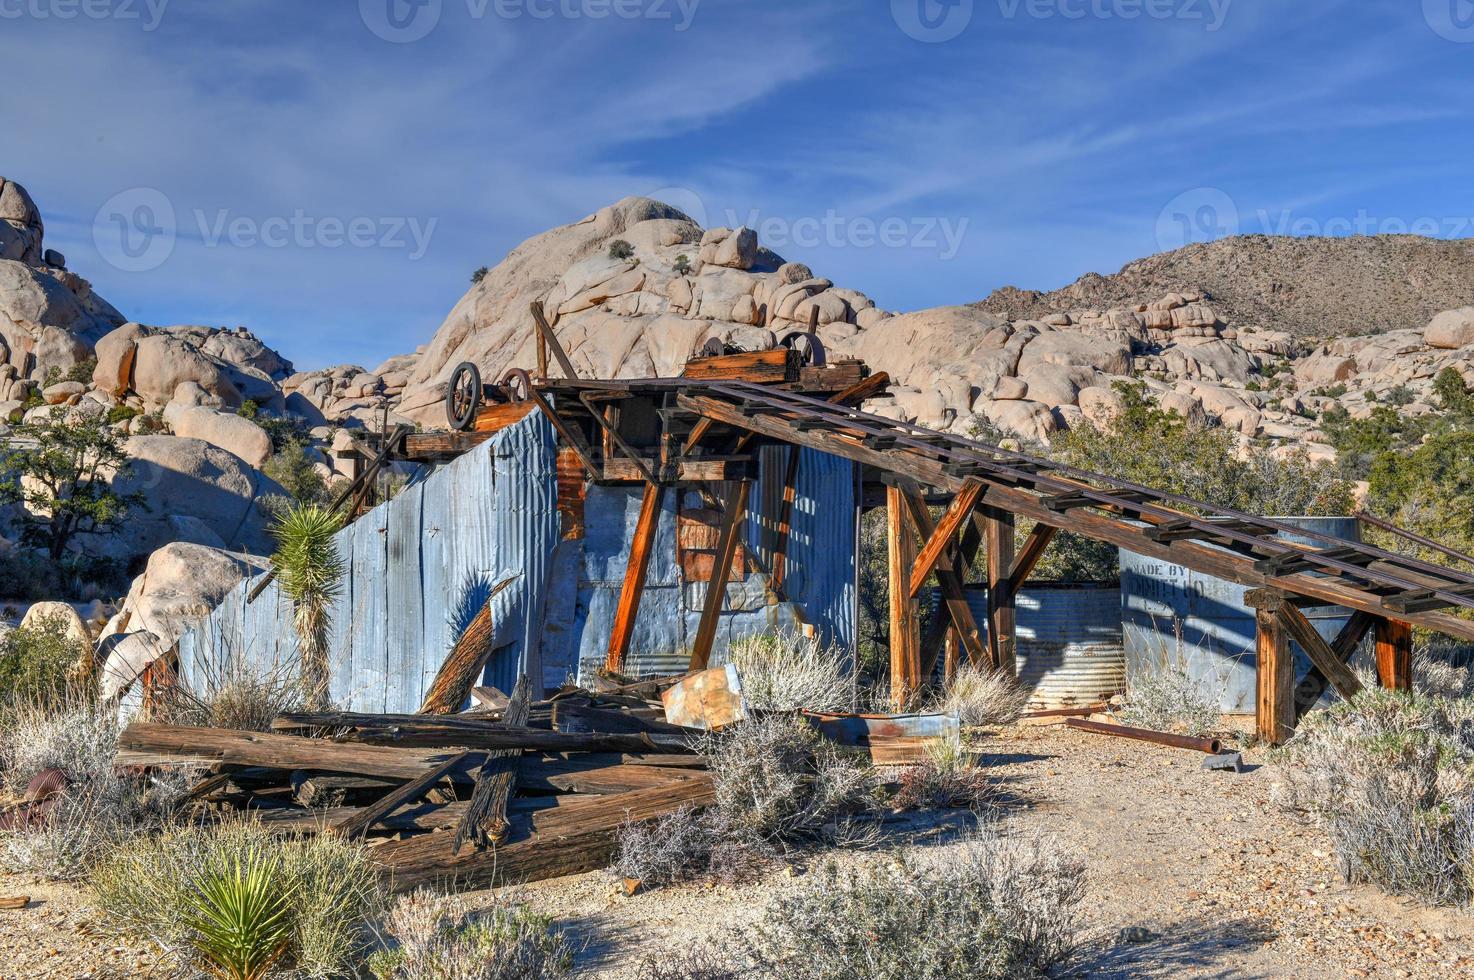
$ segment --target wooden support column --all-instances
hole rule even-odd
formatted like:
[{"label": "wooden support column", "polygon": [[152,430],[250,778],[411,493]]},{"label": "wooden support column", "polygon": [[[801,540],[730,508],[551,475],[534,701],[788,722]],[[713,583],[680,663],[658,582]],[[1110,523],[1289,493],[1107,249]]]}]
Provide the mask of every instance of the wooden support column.
[{"label": "wooden support column", "polygon": [[1412,690],[1412,627],[1406,622],[1385,618],[1376,620],[1374,640],[1379,681],[1384,688],[1399,690]]},{"label": "wooden support column", "polygon": [[1259,738],[1270,744],[1280,744],[1290,736],[1294,727],[1294,665],[1289,643],[1289,636],[1277,611],[1262,607],[1256,610],[1257,695],[1256,700],[1256,728]]},{"label": "wooden support column", "polygon": [[887,486],[888,577],[890,622],[890,662],[892,706],[897,712],[907,710],[920,687],[921,673],[919,622],[916,611],[916,604],[909,592],[910,573],[915,564],[916,542],[914,523],[910,516],[904,491],[899,488]]},{"label": "wooden support column", "polygon": [[792,520],[795,503],[799,464],[802,451],[801,447],[793,446],[787,448],[787,460],[783,485],[783,493],[770,573],[771,590],[783,596],[783,585],[786,578],[787,556],[792,528]]},{"label": "wooden support column", "polygon": [[[935,569],[947,618],[957,628],[958,639],[974,664],[996,666],[996,661],[990,657],[966,599],[965,584],[966,563],[958,563],[955,553],[948,553]],[[913,529],[926,539],[935,538],[936,528],[923,498],[916,489],[903,489],[902,494]],[[942,616],[934,617],[933,623],[920,647],[920,661],[919,679],[929,679],[935,666],[943,635],[938,627],[943,625]]]},{"label": "wooden support column", "polygon": [[664,488],[656,484],[646,483],[640,513],[635,530],[606,657],[606,669],[614,673],[622,672],[631,640],[651,558],[663,499]]},{"label": "wooden support column", "polygon": [[703,610],[689,666],[693,672],[708,669],[720,613],[724,605],[727,586],[744,522],[749,486],[746,480],[739,482],[723,516],[723,525],[711,577],[708,582]]},{"label": "wooden support column", "polygon": [[1017,676],[1015,598],[1010,583],[1015,556],[1015,519],[1013,513],[986,507],[985,512],[985,540],[988,581],[988,608],[989,612],[988,645],[992,660],[1000,671],[1011,677]]}]

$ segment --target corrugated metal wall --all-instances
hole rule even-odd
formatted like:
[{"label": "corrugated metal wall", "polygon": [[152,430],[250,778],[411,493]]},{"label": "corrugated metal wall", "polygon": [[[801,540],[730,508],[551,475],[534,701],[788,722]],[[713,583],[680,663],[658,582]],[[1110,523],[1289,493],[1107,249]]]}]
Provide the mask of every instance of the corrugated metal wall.
[{"label": "corrugated metal wall", "polygon": [[[416,484],[339,533],[336,541],[349,568],[332,613],[331,697],[352,711],[414,712],[456,637],[498,582],[518,578],[494,600],[495,646],[484,681],[508,692],[523,669],[552,689],[583,669],[602,667],[640,505],[640,487],[588,487],[584,503],[584,537],[561,540],[554,432],[542,416],[535,413]],[[713,654],[719,659],[735,637],[809,621],[831,645],[852,653],[855,644],[857,538],[855,468],[843,459],[803,449],[794,510],[787,586],[799,606],[771,603],[762,574],[731,583]],[[295,664],[297,652],[290,605],[272,584],[249,606],[244,599],[252,583],[242,583],[207,619],[180,641],[181,673],[197,690],[238,662],[258,671]],[[676,521],[679,493],[667,492],[627,668],[634,673],[667,673],[685,670],[707,585],[683,580],[676,557]],[[785,458],[781,448],[763,451],[748,520],[749,545],[765,569],[771,560],[771,532],[779,513]]]},{"label": "corrugated metal wall", "polygon": [[[536,414],[507,429],[340,531],[336,541],[348,568],[333,610],[331,694],[336,702],[356,711],[403,712],[416,710],[458,632],[501,580],[517,579],[494,600],[495,649],[485,680],[509,691],[519,671],[540,672],[539,623],[550,561],[559,539],[553,431],[542,416]],[[180,664],[184,679],[197,689],[208,687],[210,677],[225,676],[231,662],[264,672],[296,663],[297,654],[291,607],[273,583],[249,606],[244,599],[253,583],[241,583],[207,620],[180,640]]]}]

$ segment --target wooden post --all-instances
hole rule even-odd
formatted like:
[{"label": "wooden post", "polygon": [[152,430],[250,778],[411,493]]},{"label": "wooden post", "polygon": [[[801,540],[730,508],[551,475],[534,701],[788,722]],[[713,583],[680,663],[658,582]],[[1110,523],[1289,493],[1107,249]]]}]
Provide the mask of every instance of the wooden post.
[{"label": "wooden post", "polygon": [[1412,628],[1408,623],[1380,617],[1375,623],[1375,647],[1378,676],[1382,687],[1397,690],[1412,690]]},{"label": "wooden post", "polygon": [[916,612],[916,604],[909,592],[910,575],[915,564],[917,547],[914,522],[910,517],[903,489],[887,486],[888,577],[890,622],[890,661],[892,705],[897,712],[906,710],[919,689],[921,680],[919,621]]},{"label": "wooden post", "polygon": [[632,636],[649,566],[660,515],[664,489],[661,485],[646,483],[639,516],[633,538],[628,562],[606,656],[606,670],[615,673],[622,672]]},{"label": "wooden post", "polygon": [[708,582],[703,610],[689,666],[693,672],[708,669],[720,613],[724,605],[727,586],[738,545],[739,534],[743,526],[749,487],[748,481],[740,481],[723,517],[723,525],[711,577]]},{"label": "wooden post", "polygon": [[783,595],[783,584],[786,578],[787,556],[791,534],[799,465],[802,449],[794,445],[786,450],[788,455],[783,484],[783,493],[770,573],[771,589],[779,595]]},{"label": "wooden post", "polygon": [[1256,612],[1257,691],[1256,706],[1256,727],[1259,738],[1270,744],[1280,744],[1293,733],[1295,715],[1294,694],[1294,662],[1291,654],[1288,635],[1276,610],[1260,607]]},{"label": "wooden post", "polygon": [[1015,557],[1015,519],[1012,513],[988,507],[985,511],[985,540],[988,581],[988,641],[991,658],[1001,672],[1010,677],[1017,676],[1015,598],[1010,580]]}]

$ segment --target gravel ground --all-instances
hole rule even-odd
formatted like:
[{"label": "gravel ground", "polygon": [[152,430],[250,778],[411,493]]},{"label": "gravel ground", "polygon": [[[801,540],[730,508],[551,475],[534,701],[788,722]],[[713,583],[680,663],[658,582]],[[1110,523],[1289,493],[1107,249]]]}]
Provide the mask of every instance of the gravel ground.
[{"label": "gravel ground", "polygon": [[[1439,977],[1474,975],[1474,918],[1462,911],[1428,909],[1339,881],[1325,835],[1292,819],[1270,801],[1275,775],[1257,750],[1245,753],[1252,770],[1242,774],[1206,772],[1193,753],[1076,732],[1054,725],[1012,728],[988,737],[983,745],[1009,803],[1000,810],[1005,831],[1053,834],[1089,863],[1086,945],[1069,970],[1073,975],[1110,978]],[[744,886],[690,885],[624,897],[603,874],[590,874],[529,886],[520,893],[585,940],[581,962],[590,977],[631,978],[641,957],[658,956],[754,919],[768,899],[807,872],[802,862]],[[168,970],[147,949],[97,937],[81,890],[0,877],[0,895],[30,894],[35,901],[24,911],[0,911],[0,980],[24,977],[168,976]],[[908,835],[944,848],[957,820],[912,827]],[[1129,928],[1140,943],[1119,938]]]}]

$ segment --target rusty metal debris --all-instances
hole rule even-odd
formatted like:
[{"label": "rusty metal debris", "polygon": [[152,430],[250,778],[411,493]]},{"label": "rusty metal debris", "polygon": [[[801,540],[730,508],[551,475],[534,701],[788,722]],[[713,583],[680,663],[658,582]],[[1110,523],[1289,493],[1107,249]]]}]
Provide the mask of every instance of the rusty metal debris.
[{"label": "rusty metal debris", "polygon": [[664,691],[661,696],[665,708],[666,720],[671,724],[706,730],[716,730],[746,719],[747,709],[742,694],[740,677],[735,666],[730,664],[696,673],[678,682]]},{"label": "rusty metal debris", "polygon": [[1187,736],[1107,723],[1089,721],[1078,718],[1069,718],[1065,723],[1067,727],[1094,733],[1128,738],[1215,755],[1222,753],[1222,744],[1218,738]]}]

